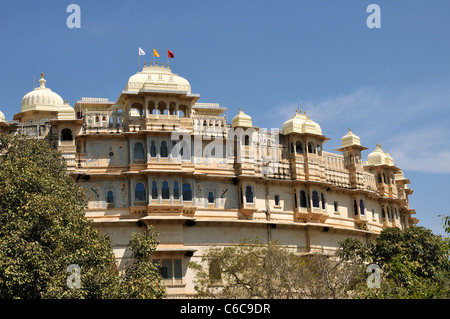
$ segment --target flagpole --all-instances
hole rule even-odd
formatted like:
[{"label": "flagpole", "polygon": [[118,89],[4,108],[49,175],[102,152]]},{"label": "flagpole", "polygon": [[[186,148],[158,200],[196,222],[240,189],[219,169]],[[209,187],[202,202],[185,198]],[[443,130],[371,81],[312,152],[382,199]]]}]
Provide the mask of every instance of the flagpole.
[{"label": "flagpole", "polygon": [[139,45],[138,48],[138,73],[140,70],[140,58]]}]

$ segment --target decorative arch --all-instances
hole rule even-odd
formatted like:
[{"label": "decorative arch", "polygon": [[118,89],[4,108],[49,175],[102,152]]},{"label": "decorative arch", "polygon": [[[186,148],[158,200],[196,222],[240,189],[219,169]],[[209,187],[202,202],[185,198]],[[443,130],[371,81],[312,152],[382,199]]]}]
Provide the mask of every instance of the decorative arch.
[{"label": "decorative arch", "polygon": [[307,201],[306,192],[304,190],[300,190],[300,207],[303,208],[307,208]]},{"label": "decorative arch", "polygon": [[296,153],[298,154],[302,154],[303,152],[303,146],[301,142],[302,141],[297,141],[295,145]]},{"label": "decorative arch", "polygon": [[72,131],[70,129],[66,128],[61,131],[61,140],[64,141],[71,141],[73,140]]},{"label": "decorative arch", "polygon": [[137,182],[135,186],[135,201],[139,201],[144,202],[146,201],[146,191],[145,184],[140,182]]},{"label": "decorative arch", "polygon": [[320,208],[320,205],[319,196],[318,192],[314,190],[312,193],[312,203],[314,208]]},{"label": "decorative arch", "polygon": [[133,152],[134,160],[145,160],[145,151],[143,143],[139,142],[135,142]]},{"label": "decorative arch", "polygon": [[246,203],[254,203],[253,192],[253,190],[251,186],[249,184],[247,187],[246,185],[245,195],[246,199]]}]

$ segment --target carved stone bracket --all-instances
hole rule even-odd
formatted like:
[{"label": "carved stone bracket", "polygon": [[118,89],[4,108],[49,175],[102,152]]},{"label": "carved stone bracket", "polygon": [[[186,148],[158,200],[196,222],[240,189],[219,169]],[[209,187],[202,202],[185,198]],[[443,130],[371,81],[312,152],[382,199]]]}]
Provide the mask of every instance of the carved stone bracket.
[{"label": "carved stone bracket", "polygon": [[323,223],[327,220],[328,216],[324,214],[318,213],[305,213],[295,212],[294,215],[294,219],[295,221],[306,222],[316,222]]}]

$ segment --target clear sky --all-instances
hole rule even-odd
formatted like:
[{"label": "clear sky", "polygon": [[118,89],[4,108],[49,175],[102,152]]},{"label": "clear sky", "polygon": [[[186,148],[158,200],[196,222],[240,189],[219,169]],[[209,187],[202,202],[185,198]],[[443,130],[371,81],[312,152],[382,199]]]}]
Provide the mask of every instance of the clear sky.
[{"label": "clear sky", "polygon": [[[147,53],[140,61],[151,61],[152,46],[162,55],[158,62],[166,62],[166,48],[176,55],[169,63],[172,71],[188,79],[194,93],[200,94],[200,102],[218,103],[228,108],[229,121],[241,108],[253,118],[254,125],[264,128],[279,128],[300,108],[321,125],[324,134],[331,139],[323,147],[329,152],[340,146],[340,138],[350,129],[360,137],[363,145],[370,148],[362,154],[365,161],[377,142],[390,153],[396,163],[410,180],[414,192],[410,199],[411,207],[416,209],[420,225],[432,229],[434,233],[444,234],[439,214],[449,215],[450,163],[450,0],[376,0],[234,1],[179,0],[163,1],[0,1],[0,109],[9,121],[19,111],[22,97],[33,88],[33,75],[36,85],[42,71],[49,87],[72,105],[82,97],[102,97],[116,100],[128,79],[138,68],[138,45]],[[81,28],[68,28],[66,21],[72,12],[65,12],[71,2],[79,5],[81,12]],[[380,7],[381,28],[368,28],[366,21],[372,12],[365,11],[372,2]]]}]

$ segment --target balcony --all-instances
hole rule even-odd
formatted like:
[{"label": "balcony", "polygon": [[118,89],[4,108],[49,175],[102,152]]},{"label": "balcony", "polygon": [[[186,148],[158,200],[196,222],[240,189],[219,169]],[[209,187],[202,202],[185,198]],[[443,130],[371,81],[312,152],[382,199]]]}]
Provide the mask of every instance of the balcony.
[{"label": "balcony", "polygon": [[240,213],[246,217],[251,217],[257,210],[257,209],[254,205],[249,207],[249,205],[248,205],[245,207],[241,208],[238,210],[239,212]]},{"label": "balcony", "polygon": [[108,124],[110,125],[102,126],[89,126],[85,125],[83,126],[82,135],[104,135],[119,134],[123,132],[127,132],[128,130],[126,127],[120,124]]},{"label": "balcony", "polygon": [[354,216],[354,225],[355,229],[364,230],[368,230],[368,220],[369,220],[366,214],[363,215],[359,214]]},{"label": "balcony", "polygon": [[294,213],[294,221],[306,223],[308,222],[323,223],[327,220],[328,217],[326,213],[312,212],[307,212],[297,211],[295,212]]},{"label": "balcony", "polygon": [[149,204],[146,202],[135,202],[134,206],[130,206],[130,214],[135,215],[160,216],[178,216],[193,217],[197,209],[197,206],[193,206],[191,202],[182,203],[179,201],[175,201],[172,203],[169,202],[165,203],[166,202],[159,203],[157,202]]}]

